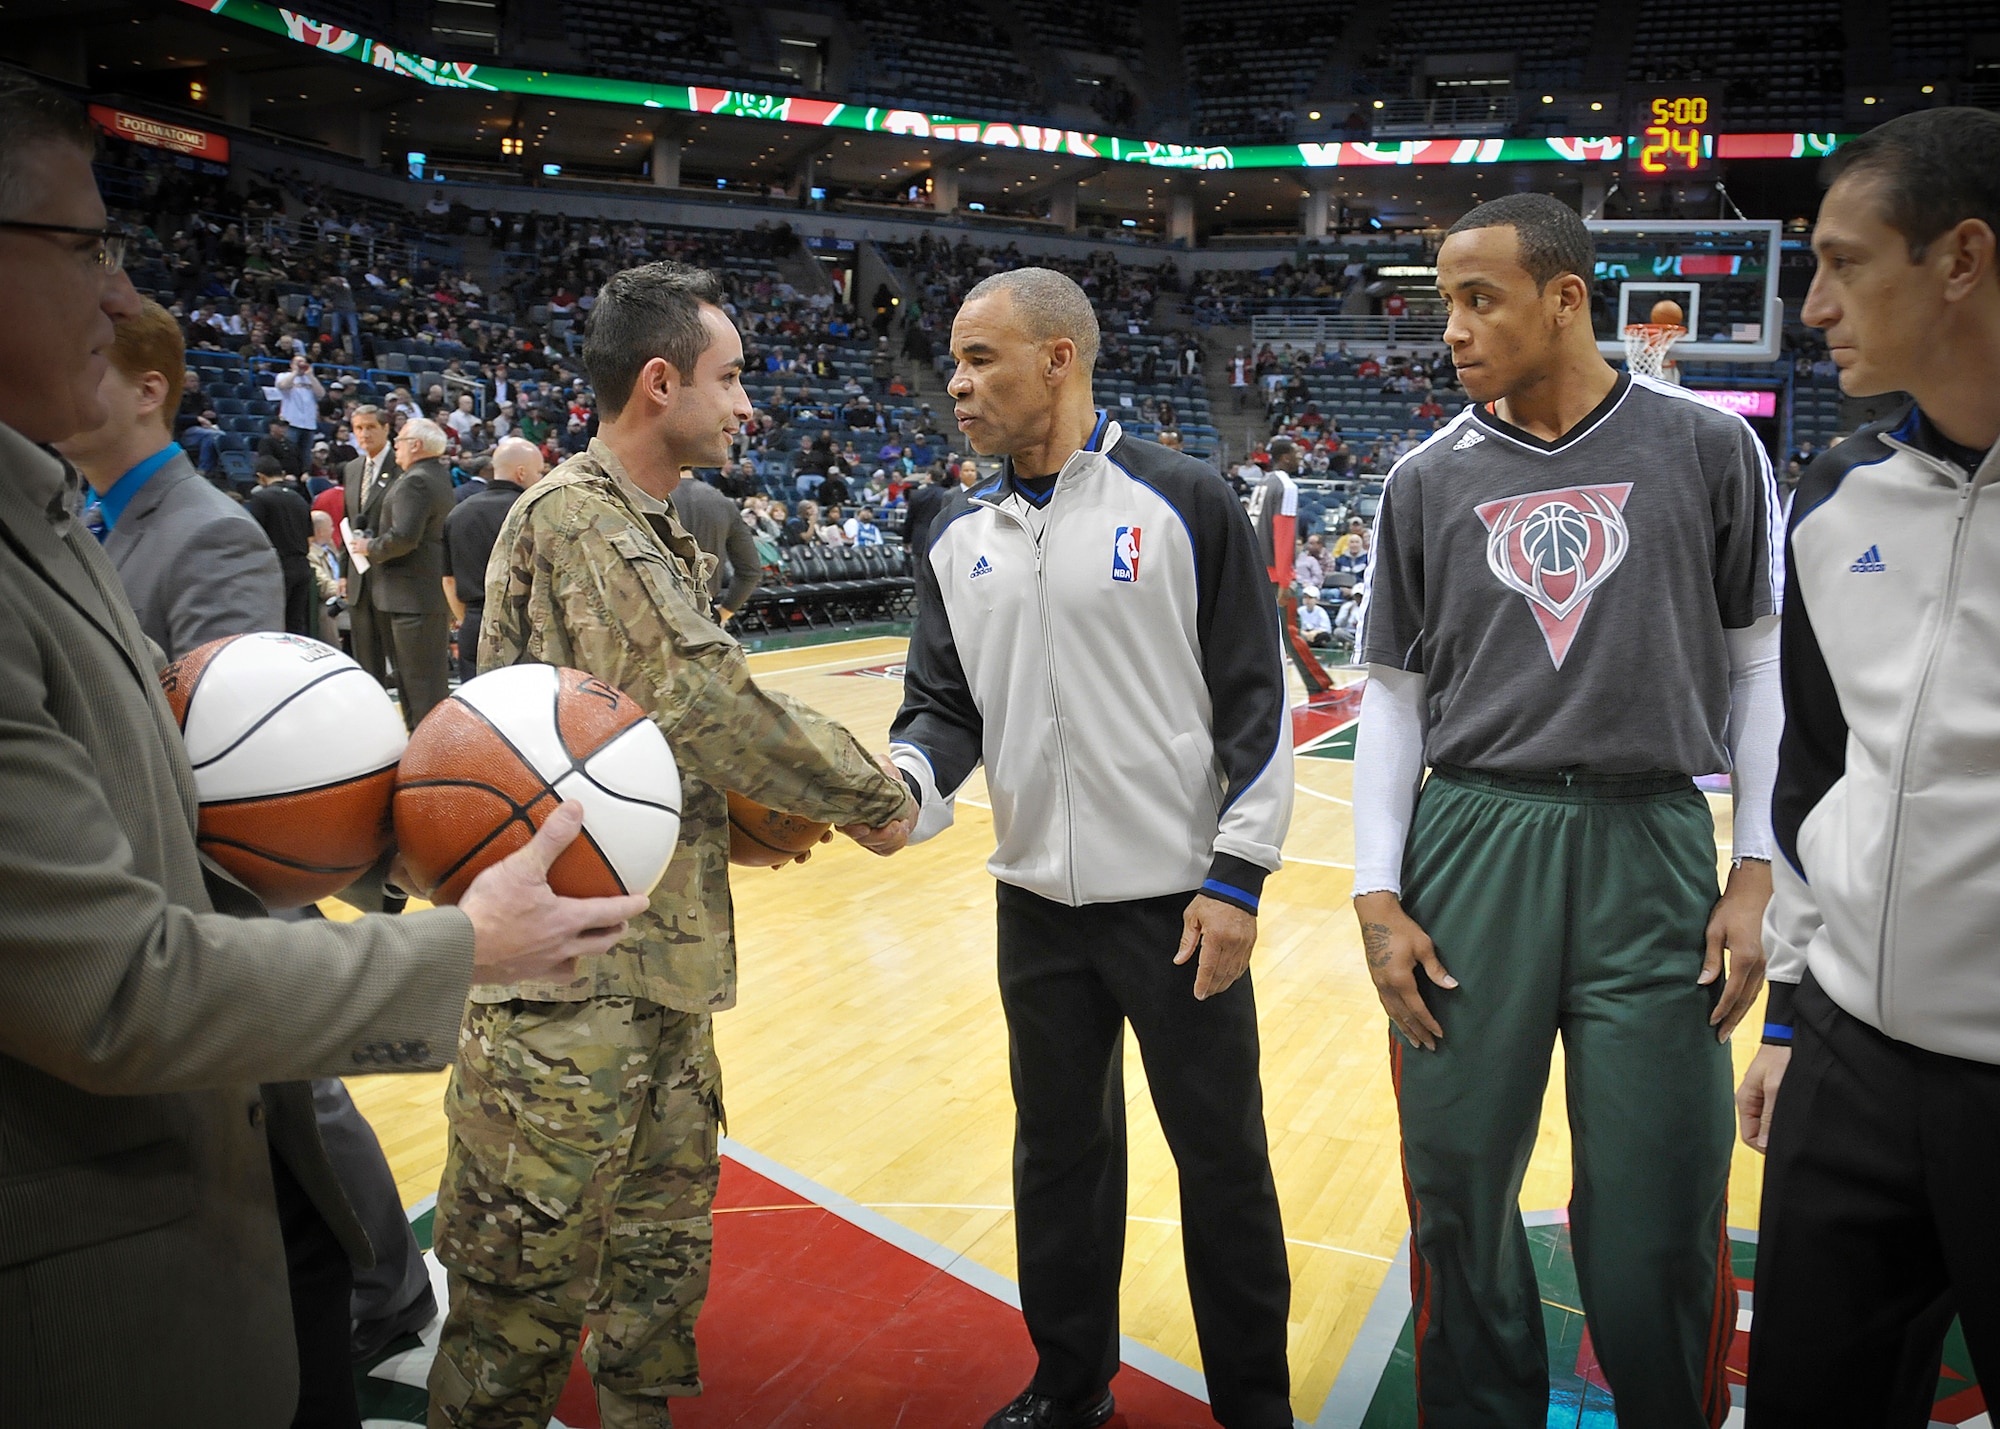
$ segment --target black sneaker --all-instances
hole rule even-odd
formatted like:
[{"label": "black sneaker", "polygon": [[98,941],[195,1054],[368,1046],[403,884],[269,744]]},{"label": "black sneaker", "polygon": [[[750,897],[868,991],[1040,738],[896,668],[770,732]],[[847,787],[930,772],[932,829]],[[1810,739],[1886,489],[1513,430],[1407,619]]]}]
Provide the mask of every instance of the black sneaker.
[{"label": "black sneaker", "polygon": [[1027,1390],[986,1421],[985,1429],[1097,1429],[1108,1421],[1115,1413],[1115,1399],[1107,1386],[1100,1391],[1066,1403],[1052,1396]]}]

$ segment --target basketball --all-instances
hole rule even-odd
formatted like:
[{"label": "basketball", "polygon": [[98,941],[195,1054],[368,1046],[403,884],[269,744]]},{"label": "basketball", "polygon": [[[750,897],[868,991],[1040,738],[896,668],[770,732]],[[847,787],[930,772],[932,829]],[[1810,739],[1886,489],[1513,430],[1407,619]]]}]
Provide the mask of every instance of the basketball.
[{"label": "basketball", "polygon": [[396,841],[412,874],[436,904],[455,904],[479,872],[523,847],[560,801],[575,800],[587,811],[583,830],[550,869],[549,884],[562,896],[593,897],[652,892],[669,865],[680,829],[681,790],[677,767],[665,738],[637,704],[605,682],[572,669],[531,663],[494,670],[465,684],[426,717],[411,737],[396,779],[393,804]]},{"label": "basketball", "polygon": [[730,826],[730,863],[752,867],[778,867],[790,862],[819,843],[831,828],[829,824],[807,820],[769,808],[730,790],[727,795]]},{"label": "basketball", "polygon": [[200,804],[197,840],[200,848],[274,909],[301,906],[338,892],[373,865],[390,845],[390,805],[397,761],[407,743],[402,719],[382,688],[352,659],[328,645],[300,636],[262,631],[213,641],[193,649],[161,673],[164,690],[187,747]]},{"label": "basketball", "polygon": [[1650,318],[1652,324],[1662,326],[1680,326],[1684,324],[1684,312],[1680,304],[1668,299],[1662,299],[1654,304]]}]

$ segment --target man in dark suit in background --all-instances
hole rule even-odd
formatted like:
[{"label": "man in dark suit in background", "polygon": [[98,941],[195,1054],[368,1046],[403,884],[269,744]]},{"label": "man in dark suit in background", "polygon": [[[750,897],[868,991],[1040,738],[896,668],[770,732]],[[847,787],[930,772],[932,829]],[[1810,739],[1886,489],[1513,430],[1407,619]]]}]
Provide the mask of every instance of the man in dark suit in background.
[{"label": "man in dark suit in background", "polygon": [[347,602],[350,613],[350,636],[355,660],[381,683],[388,685],[386,658],[392,646],[385,617],[379,620],[370,597],[370,573],[353,557],[355,541],[369,528],[365,512],[373,505],[379,511],[380,502],[399,471],[390,445],[386,415],[378,406],[366,405],[357,408],[351,417],[351,432],[360,454],[343,469],[342,514],[336,518],[337,534],[347,555]]},{"label": "man in dark suit in background", "polygon": [[449,445],[445,431],[432,420],[419,417],[407,421],[396,439],[395,454],[402,473],[382,483],[365,499],[350,545],[357,569],[366,561],[365,600],[372,610],[378,651],[392,659],[404,717],[411,730],[448,694],[448,606],[442,589],[444,524],[453,507],[452,484],[443,457]]},{"label": "man in dark suit in background", "polygon": [[119,322],[99,394],[108,414],[104,421],[61,442],[58,449],[83,473],[95,498],[87,512],[147,635],[173,660],[209,640],[255,631],[286,628],[279,560],[267,535],[242,507],[203,478],[167,432],[178,403],[177,384],[185,370],[183,338],[174,317],[152,300],[139,300],[134,315]]}]

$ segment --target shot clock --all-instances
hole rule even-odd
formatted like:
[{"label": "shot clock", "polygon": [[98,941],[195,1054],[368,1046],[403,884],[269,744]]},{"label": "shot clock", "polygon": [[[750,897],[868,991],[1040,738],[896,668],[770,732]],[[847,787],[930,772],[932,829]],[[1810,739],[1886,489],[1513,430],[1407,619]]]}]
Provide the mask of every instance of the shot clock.
[{"label": "shot clock", "polygon": [[1680,92],[1643,96],[1634,107],[1628,132],[1633,136],[1627,144],[1628,171],[1640,177],[1661,178],[1706,174],[1714,166],[1713,137],[1721,127],[1715,102],[1709,95]]}]

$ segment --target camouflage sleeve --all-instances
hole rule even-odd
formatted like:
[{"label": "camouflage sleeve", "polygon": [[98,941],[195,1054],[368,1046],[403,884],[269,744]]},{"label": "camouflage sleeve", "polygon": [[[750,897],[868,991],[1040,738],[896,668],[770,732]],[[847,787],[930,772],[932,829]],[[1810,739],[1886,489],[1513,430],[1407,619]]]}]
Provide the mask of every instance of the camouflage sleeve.
[{"label": "camouflage sleeve", "polygon": [[668,738],[683,774],[801,817],[840,824],[886,822],[900,813],[907,793],[901,782],[889,779],[845,727],[795,702],[762,690],[752,678],[741,646],[697,608],[678,585],[667,559],[630,528],[605,530],[588,522],[560,547],[554,562],[550,595],[570,636],[575,663],[638,700]]}]

